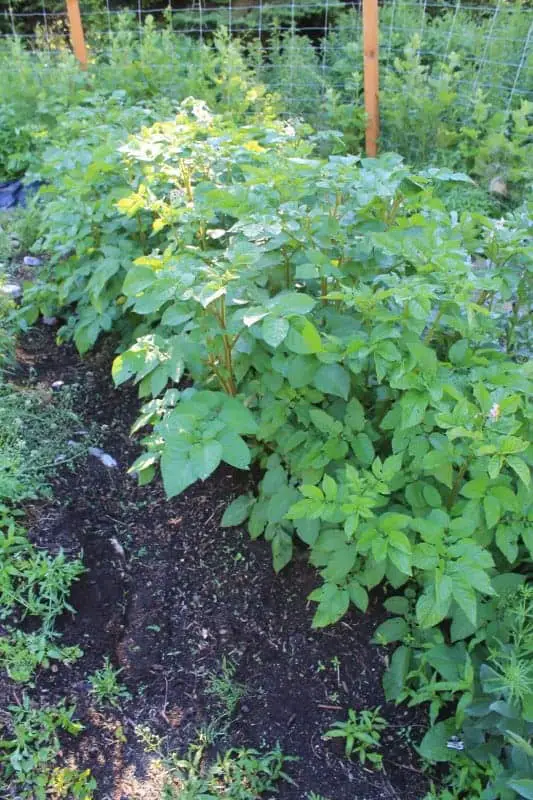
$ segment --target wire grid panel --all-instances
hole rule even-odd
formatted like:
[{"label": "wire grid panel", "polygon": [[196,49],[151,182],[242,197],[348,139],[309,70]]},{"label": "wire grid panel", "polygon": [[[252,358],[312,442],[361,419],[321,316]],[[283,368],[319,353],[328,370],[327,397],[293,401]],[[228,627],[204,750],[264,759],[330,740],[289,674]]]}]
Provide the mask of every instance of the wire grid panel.
[{"label": "wire grid panel", "polygon": [[67,30],[67,18],[66,5],[63,0],[3,0],[2,7],[0,11],[0,36],[4,38],[15,37],[29,45],[45,49],[50,49],[55,45],[54,38],[60,31],[63,35]]},{"label": "wire grid panel", "polygon": [[[360,89],[363,62],[360,0],[195,0],[80,0],[83,24],[94,57],[105,58],[127,46],[136,48],[136,59],[155,69],[184,59],[177,38],[187,37],[212,44],[216,30],[225,29],[232,38],[240,40],[256,71],[272,91],[280,91],[289,112],[311,110],[326,93],[338,92],[343,99],[353,98]],[[503,111],[517,106],[521,100],[533,100],[533,11],[518,0],[498,0],[483,4],[461,0],[385,0],[380,9],[380,64],[383,86],[410,63],[423,71],[428,81],[438,82],[452,68],[458,103],[467,104],[481,92]],[[64,0],[4,0],[0,31],[2,37],[16,36],[27,45],[55,52],[68,31]],[[154,31],[165,32],[164,47],[157,48]],[[169,37],[177,37],[174,47]]]}]

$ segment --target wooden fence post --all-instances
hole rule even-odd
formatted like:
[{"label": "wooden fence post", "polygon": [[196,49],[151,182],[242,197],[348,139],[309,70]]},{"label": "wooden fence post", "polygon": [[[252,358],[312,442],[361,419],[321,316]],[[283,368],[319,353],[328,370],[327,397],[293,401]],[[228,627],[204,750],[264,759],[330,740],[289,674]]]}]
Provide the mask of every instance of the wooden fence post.
[{"label": "wooden fence post", "polygon": [[379,33],[378,10],[378,0],[363,0],[363,39],[364,61],[364,86],[365,108],[367,116],[367,124],[365,137],[366,149],[366,154],[373,157],[377,155],[377,150],[379,135],[379,64],[378,49]]},{"label": "wooden fence post", "polygon": [[71,42],[74,54],[79,61],[82,69],[85,70],[87,69],[88,60],[84,34],[78,0],[66,0]]}]

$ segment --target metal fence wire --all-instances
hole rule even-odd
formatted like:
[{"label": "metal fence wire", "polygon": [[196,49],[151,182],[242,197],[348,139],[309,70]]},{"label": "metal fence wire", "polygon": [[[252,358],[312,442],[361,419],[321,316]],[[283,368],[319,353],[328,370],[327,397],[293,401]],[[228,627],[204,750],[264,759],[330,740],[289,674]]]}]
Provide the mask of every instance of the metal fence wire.
[{"label": "metal fence wire", "polygon": [[[120,64],[135,63],[156,73],[183,66],[185,39],[203,46],[216,47],[225,35],[229,41],[238,41],[250,65],[270,91],[280,93],[286,113],[317,116],[324,107],[324,97],[340,106],[358,103],[361,95],[363,55],[360,0],[225,0],[158,3],[154,0],[80,0],[81,17],[91,59],[96,66],[114,62],[117,83],[120,87]],[[384,136],[394,128],[418,125],[420,120],[434,113],[457,115],[460,108],[489,103],[493,111],[508,112],[533,99],[533,7],[519,0],[496,0],[492,4],[461,0],[387,0],[380,5],[379,23],[382,112],[385,118]],[[33,51],[47,50],[51,56],[63,47],[68,34],[65,0],[5,0],[0,19],[0,35],[5,38],[15,37]],[[395,111],[395,96],[410,94],[410,111]]]}]

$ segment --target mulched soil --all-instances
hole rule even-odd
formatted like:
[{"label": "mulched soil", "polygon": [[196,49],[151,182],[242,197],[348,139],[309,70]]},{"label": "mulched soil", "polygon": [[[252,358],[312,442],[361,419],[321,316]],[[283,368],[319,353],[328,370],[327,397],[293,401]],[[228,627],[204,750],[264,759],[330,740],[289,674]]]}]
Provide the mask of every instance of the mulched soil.
[{"label": "mulched soil", "polygon": [[[28,526],[33,542],[55,553],[60,547],[73,556],[82,553],[87,572],[74,587],[71,602],[77,613],[59,621],[64,643],[81,645],[86,655],[72,666],[41,672],[32,696],[41,703],[67,697],[76,704],[78,716],[87,728],[77,739],[65,742],[65,757],[83,768],[90,767],[98,783],[97,800],[159,799],[162,777],[135,735],[135,726],[146,725],[165,738],[168,748],[182,753],[217,711],[213,699],[204,692],[209,674],[219,672],[224,656],[237,664],[236,680],[247,688],[227,738],[219,747],[242,746],[271,749],[278,741],[284,753],[299,757],[287,767],[295,784],[280,784],[280,800],[304,800],[311,790],[331,800],[422,800],[427,783],[409,741],[420,741],[425,716],[419,711],[385,704],[380,683],[388,652],[369,643],[375,628],[384,618],[379,596],[374,597],[366,616],[351,611],[338,625],[317,633],[310,628],[314,606],[305,599],[319,581],[302,551],[279,576],[272,572],[270,546],[262,540],[251,542],[244,530],[220,528],[220,520],[226,504],[253,483],[250,474],[220,468],[212,478],[189,489],[183,496],[167,502],[159,481],[141,489],[125,471],[138,452],[138,444],[130,439],[129,431],[140,403],[130,388],[114,390],[110,377],[110,346],[82,361],[70,346],[55,346],[53,330],[38,328],[21,343],[18,355],[21,373],[45,390],[57,379],[74,388],[81,419],[99,429],[101,447],[119,461],[119,469],[108,469],[93,457],[54,478],[54,500],[34,504],[28,511]],[[333,721],[346,718],[347,708],[363,709],[380,705],[389,725],[383,736],[384,772],[373,772],[343,757],[342,744],[321,739]],[[87,675],[101,667],[105,656],[122,669],[121,678],[133,695],[120,710],[98,710],[88,690]],[[0,695],[12,703],[14,686],[3,685]]]}]

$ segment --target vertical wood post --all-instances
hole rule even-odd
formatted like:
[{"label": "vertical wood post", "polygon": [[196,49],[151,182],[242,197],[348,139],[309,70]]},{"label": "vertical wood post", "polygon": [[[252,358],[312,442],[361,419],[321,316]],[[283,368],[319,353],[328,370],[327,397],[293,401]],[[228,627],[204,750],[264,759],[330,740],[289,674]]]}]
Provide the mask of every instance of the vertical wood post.
[{"label": "vertical wood post", "polygon": [[379,64],[378,49],[379,33],[378,10],[378,0],[362,0],[363,10],[363,39],[364,61],[364,86],[365,108],[367,116],[367,124],[365,137],[366,149],[366,154],[373,157],[377,155],[377,147],[379,136]]},{"label": "vertical wood post", "polygon": [[78,0],[66,0],[71,42],[74,54],[79,61],[82,69],[86,71],[88,60],[84,34]]}]

